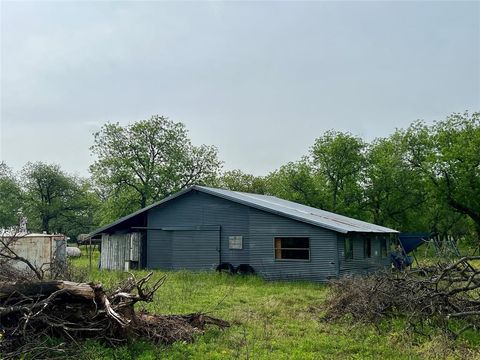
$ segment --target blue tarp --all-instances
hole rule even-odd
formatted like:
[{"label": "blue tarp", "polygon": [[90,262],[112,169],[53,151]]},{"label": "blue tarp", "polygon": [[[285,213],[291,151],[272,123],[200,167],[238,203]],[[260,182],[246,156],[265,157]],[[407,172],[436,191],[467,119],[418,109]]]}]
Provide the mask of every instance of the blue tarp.
[{"label": "blue tarp", "polygon": [[430,234],[428,233],[401,233],[399,236],[399,240],[405,253],[407,254],[414,250],[424,243],[424,241],[429,239]]}]

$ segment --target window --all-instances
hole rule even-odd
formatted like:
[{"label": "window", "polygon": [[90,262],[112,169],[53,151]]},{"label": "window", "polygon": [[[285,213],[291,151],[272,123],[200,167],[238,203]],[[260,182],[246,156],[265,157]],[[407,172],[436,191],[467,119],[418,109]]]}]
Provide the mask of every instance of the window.
[{"label": "window", "polygon": [[353,259],[353,239],[349,237],[345,237],[344,242],[344,255],[345,259]]},{"label": "window", "polygon": [[399,241],[398,236],[394,234],[390,234],[389,239],[389,248],[393,250],[396,250],[399,245]]},{"label": "window", "polygon": [[309,238],[303,237],[277,237],[274,239],[275,255],[275,259],[280,260],[310,260],[310,253]]},{"label": "window", "polygon": [[383,236],[380,240],[381,253],[381,257],[387,257],[388,253],[387,239],[384,237]]},{"label": "window", "polygon": [[371,251],[372,249],[372,243],[371,238],[364,238],[364,257],[366,258],[370,258],[372,253]]},{"label": "window", "polygon": [[236,249],[240,250],[243,249],[243,237],[241,236],[229,236],[229,249]]}]

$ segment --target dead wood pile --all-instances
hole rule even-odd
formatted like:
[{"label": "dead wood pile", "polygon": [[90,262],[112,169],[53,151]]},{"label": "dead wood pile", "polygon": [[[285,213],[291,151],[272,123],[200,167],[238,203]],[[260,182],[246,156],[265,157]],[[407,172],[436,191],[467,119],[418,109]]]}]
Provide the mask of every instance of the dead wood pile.
[{"label": "dead wood pile", "polygon": [[135,312],[134,305],[138,302],[151,302],[155,293],[165,280],[164,276],[148,287],[148,283],[152,278],[152,273],[137,281],[133,275],[112,291],[106,291],[99,283],[81,283],[59,280],[42,281],[36,280],[0,281],[0,358],[16,358],[24,354],[31,354],[40,348],[35,348],[45,336],[63,339],[67,342],[75,343],[80,339],[92,338],[111,345],[115,345],[130,340],[142,339],[156,343],[169,344],[175,341],[192,341],[195,334],[203,330],[207,324],[211,324],[224,328],[230,325],[226,322],[200,313],[184,315],[154,315],[143,311]]},{"label": "dead wood pile", "polygon": [[417,329],[426,324],[440,328],[456,335],[468,329],[478,329],[480,325],[480,271],[472,264],[472,260],[480,260],[479,256],[463,257],[455,262],[448,264],[437,264],[433,266],[402,271],[387,271],[361,277],[345,278],[332,283],[331,292],[326,304],[325,320],[329,321],[338,320],[347,316],[358,322],[371,323],[377,323],[386,318],[397,316],[405,317],[410,325]]}]

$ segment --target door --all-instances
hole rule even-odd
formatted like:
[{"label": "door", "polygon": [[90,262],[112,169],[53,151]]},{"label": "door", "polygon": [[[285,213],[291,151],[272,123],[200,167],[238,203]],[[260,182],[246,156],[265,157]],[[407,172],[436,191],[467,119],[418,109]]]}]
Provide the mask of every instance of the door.
[{"label": "door", "polygon": [[172,232],[171,242],[172,240],[172,269],[207,270],[215,268],[219,261],[219,244],[220,234],[219,230],[176,230]]}]

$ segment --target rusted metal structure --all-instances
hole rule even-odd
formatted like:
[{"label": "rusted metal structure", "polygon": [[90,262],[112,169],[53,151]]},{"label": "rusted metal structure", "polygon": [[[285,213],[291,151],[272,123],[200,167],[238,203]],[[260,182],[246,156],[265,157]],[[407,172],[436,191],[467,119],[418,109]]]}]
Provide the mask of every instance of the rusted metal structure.
[{"label": "rusted metal structure", "polygon": [[[46,270],[53,264],[58,263],[65,263],[66,259],[66,237],[63,235],[58,235],[40,233],[22,234],[4,232],[1,236],[3,245],[0,245],[0,252],[8,252],[9,249],[19,256],[26,259],[34,266],[39,269]],[[4,258],[4,262],[20,270],[24,270],[29,267],[24,262],[12,260],[6,261]]]}]

